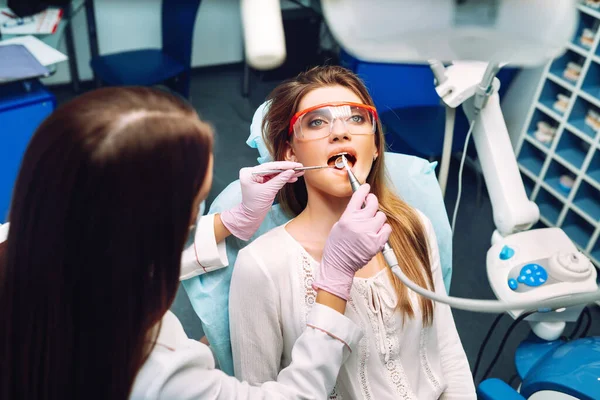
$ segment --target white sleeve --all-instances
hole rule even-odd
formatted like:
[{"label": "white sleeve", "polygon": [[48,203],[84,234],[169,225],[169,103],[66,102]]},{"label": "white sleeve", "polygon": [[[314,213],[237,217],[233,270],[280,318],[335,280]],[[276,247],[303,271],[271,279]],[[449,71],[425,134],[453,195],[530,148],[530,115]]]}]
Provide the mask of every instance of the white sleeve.
[{"label": "white sleeve", "polygon": [[[440,399],[445,400],[477,400],[476,393],[468,361],[458,334],[450,307],[446,304],[436,302],[434,310],[434,324],[436,329],[440,352],[441,365],[444,377],[448,385]],[[443,295],[447,295],[443,280],[438,245],[434,229],[430,221],[426,218],[426,228],[430,253],[431,268],[436,292]]]},{"label": "white sleeve", "polygon": [[283,340],[282,329],[280,325],[280,304],[276,297],[277,289],[262,259],[254,255],[252,247],[247,247],[239,252],[234,268],[231,281],[229,303],[229,309],[230,331],[235,378],[248,382],[253,385],[275,380],[281,368],[281,360],[283,352]]},{"label": "white sleeve", "polygon": [[228,266],[225,239],[219,243],[216,243],[214,231],[214,215],[210,214],[198,218],[194,239],[194,243],[183,251],[181,262],[180,280],[186,280],[205,273],[210,272]]},{"label": "white sleeve", "polygon": [[5,241],[7,239],[9,227],[9,223],[4,223],[6,224],[0,224],[0,243]]},{"label": "white sleeve", "polygon": [[162,399],[203,400],[229,400],[233,399],[246,400],[291,399],[325,399],[334,387],[341,366],[362,337],[362,332],[352,321],[328,307],[316,304],[309,315],[307,328],[294,345],[291,364],[276,376],[276,381],[267,382],[257,387],[228,376],[221,371],[203,368],[192,362],[180,365],[166,381],[160,391],[158,398]]}]

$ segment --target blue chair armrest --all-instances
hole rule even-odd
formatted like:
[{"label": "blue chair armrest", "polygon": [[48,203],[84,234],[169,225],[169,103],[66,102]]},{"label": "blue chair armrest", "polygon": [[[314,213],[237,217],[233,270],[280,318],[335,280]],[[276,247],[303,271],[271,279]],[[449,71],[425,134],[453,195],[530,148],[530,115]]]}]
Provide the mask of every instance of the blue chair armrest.
[{"label": "blue chair armrest", "polygon": [[483,400],[527,400],[510,386],[502,380],[495,378],[485,379],[478,387],[477,390],[478,399]]}]

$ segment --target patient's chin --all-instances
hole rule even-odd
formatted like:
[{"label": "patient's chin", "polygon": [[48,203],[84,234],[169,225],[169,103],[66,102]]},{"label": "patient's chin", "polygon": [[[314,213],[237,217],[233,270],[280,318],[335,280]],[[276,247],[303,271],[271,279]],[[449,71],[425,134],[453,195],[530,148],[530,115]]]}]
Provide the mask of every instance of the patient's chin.
[{"label": "patient's chin", "polygon": [[321,192],[326,196],[337,198],[348,198],[352,196],[353,192],[349,182],[340,182],[336,183],[330,183],[323,185],[317,185],[315,188]]}]

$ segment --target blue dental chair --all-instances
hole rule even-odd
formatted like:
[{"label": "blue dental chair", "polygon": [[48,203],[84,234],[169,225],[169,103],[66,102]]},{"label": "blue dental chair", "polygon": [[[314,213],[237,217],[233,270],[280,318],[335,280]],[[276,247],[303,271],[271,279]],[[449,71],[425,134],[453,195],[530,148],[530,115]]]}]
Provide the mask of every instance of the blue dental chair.
[{"label": "blue dental chair", "polygon": [[531,335],[520,344],[515,353],[515,365],[522,382],[518,392],[502,380],[494,378],[484,380],[477,388],[478,398],[484,400],[515,400],[538,399],[571,400],[569,399],[595,400],[600,399],[600,337],[586,337],[570,341],[566,341],[561,339],[549,342],[538,338],[533,334]]},{"label": "blue dental chair", "polygon": [[[92,57],[90,65],[99,83],[114,86],[126,85],[145,86],[152,86],[164,83],[185,98],[189,98],[192,46],[193,36],[197,13],[202,0],[162,0],[162,49],[143,49],[103,55],[97,54],[97,44],[92,47]],[[95,19],[92,11],[92,16],[88,15],[88,23],[95,27]]]},{"label": "blue dental chair", "polygon": [[[289,217],[283,213],[279,205],[275,203],[256,234],[247,243],[231,236],[226,239],[227,252],[229,267],[214,271],[182,282],[193,308],[199,317],[220,369],[233,376],[233,363],[230,342],[228,307],[228,301],[230,282],[238,251],[266,232],[289,221]],[[407,202],[427,215],[432,222],[437,236],[440,253],[442,271],[446,290],[449,291],[452,271],[452,235],[440,188],[435,173],[436,164],[417,157],[386,152],[385,157],[386,168],[398,194]],[[213,202],[209,210],[210,214],[221,212],[241,203],[241,188],[237,179],[224,189]],[[259,151],[259,164],[270,160],[270,156],[262,140],[260,129],[265,103],[256,111],[251,128],[251,135],[247,142],[249,146]]]}]

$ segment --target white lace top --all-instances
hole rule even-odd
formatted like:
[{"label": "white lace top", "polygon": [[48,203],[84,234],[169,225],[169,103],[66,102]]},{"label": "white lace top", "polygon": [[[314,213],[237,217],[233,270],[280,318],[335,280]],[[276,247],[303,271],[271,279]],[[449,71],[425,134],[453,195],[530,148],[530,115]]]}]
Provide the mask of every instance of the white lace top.
[{"label": "white lace top", "polygon": [[[412,296],[416,317],[405,321],[399,312],[394,312],[396,293],[386,271],[382,270],[371,278],[355,278],[350,300],[346,309],[346,316],[359,325],[365,334],[359,345],[358,351],[353,352],[343,366],[330,399],[372,399],[376,400],[397,399],[477,399],[467,360],[454,323],[450,308],[446,305],[435,304],[433,326],[423,328],[421,314],[414,292]],[[315,302],[315,293],[311,286],[318,264],[286,230],[282,225],[259,238],[239,253],[233,272],[230,294],[230,324],[235,376],[256,385],[274,379],[279,371],[291,363],[291,349],[306,325],[306,315]],[[427,230],[435,289],[440,292],[445,291],[442,276],[436,238],[431,222],[421,213],[422,220]]]}]

